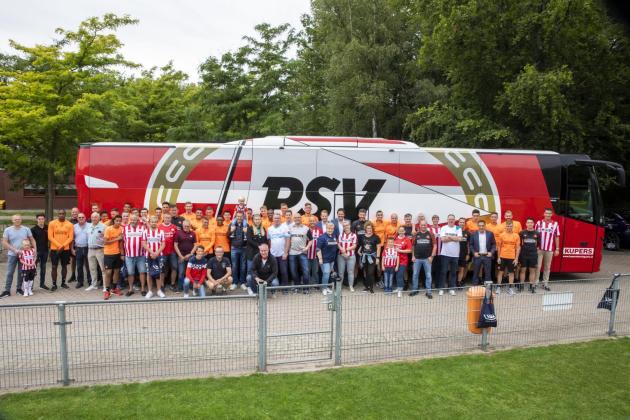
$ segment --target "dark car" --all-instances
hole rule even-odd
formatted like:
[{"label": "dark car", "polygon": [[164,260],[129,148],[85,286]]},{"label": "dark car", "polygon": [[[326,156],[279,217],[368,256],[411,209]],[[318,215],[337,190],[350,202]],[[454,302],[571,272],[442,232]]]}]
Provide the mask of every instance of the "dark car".
[{"label": "dark car", "polygon": [[627,221],[630,217],[625,211],[611,211],[606,213],[605,217],[606,229],[604,241],[605,249],[612,250],[618,250],[622,247],[630,247],[630,225]]}]

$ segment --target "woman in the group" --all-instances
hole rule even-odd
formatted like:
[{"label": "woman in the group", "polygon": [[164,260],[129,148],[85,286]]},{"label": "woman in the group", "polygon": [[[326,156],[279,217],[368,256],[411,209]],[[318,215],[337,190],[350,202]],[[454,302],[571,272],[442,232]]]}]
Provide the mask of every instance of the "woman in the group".
[{"label": "woman in the group", "polygon": [[253,223],[247,227],[246,260],[246,276],[248,289],[247,290],[250,295],[254,294],[252,286],[252,281],[253,281],[251,273],[254,258],[259,251],[259,246],[264,243],[267,243],[267,233],[262,223],[262,218],[260,214],[255,214],[253,217]]},{"label": "woman in the group", "polygon": [[337,257],[338,249],[338,244],[337,239],[334,234],[335,225],[330,222],[326,224],[326,232],[317,239],[317,252],[322,274],[322,294],[326,295],[327,294],[332,293],[327,287],[332,269]]},{"label": "woman in the group", "polygon": [[356,259],[355,255],[355,251],[357,247],[357,235],[351,231],[351,225],[350,221],[344,221],[343,226],[343,231],[339,236],[338,240],[339,254],[337,258],[337,263],[338,275],[343,279],[345,273],[347,270],[348,278],[348,284],[351,291],[354,292],[354,272]]},{"label": "woman in the group", "polygon": [[376,276],[376,271],[379,259],[378,256],[381,244],[378,236],[374,234],[374,231],[372,222],[366,222],[364,227],[365,231],[365,235],[360,243],[358,252],[360,256],[362,266],[364,271],[365,287],[363,291],[366,292],[374,293],[373,288]]}]

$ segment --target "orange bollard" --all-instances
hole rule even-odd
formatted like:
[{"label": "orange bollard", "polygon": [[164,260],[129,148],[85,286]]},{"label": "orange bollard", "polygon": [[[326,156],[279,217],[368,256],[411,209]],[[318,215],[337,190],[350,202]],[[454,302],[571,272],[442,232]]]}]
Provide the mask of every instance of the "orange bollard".
[{"label": "orange bollard", "polygon": [[477,323],[479,319],[481,307],[485,293],[485,288],[482,286],[473,286],[466,292],[467,302],[467,319],[468,329],[471,333],[478,334],[482,334],[482,329],[477,327]]}]

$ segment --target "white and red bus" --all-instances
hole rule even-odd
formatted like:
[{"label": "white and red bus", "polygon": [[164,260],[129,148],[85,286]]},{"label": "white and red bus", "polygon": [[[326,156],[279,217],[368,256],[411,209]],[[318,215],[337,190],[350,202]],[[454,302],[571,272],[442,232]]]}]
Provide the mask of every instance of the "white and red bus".
[{"label": "white and red bus", "polygon": [[553,272],[595,272],[599,270],[604,232],[602,203],[594,166],[605,166],[615,171],[620,179],[624,179],[623,167],[615,163],[591,160],[587,155],[570,155],[541,151],[423,148],[406,141],[372,138],[338,137],[296,137],[250,139],[219,144],[201,143],[99,143],[82,145],[78,153],[76,179],[80,208],[86,212],[94,202],[104,209],[119,207],[126,202],[153,210],[165,201],[181,205],[189,200],[197,206],[213,205],[217,210],[228,209],[235,205],[239,196],[246,196],[248,206],[256,211],[263,204],[274,210],[284,201],[295,211],[300,211],[304,202],[312,202],[315,210],[344,208],[348,217],[353,218],[358,208],[366,208],[373,215],[378,210],[398,214],[423,212],[429,218],[436,213],[443,222],[449,213],[469,217],[473,209],[480,209],[482,216],[497,211],[501,216],[506,209],[512,210],[515,219],[523,222],[526,217],[540,219],[545,208],[552,208],[561,230],[561,257],[553,260]]}]

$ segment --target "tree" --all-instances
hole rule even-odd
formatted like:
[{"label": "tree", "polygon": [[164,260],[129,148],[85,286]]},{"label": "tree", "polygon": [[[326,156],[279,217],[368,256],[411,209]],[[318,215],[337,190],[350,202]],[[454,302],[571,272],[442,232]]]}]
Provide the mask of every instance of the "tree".
[{"label": "tree", "polygon": [[68,177],[72,173],[79,142],[100,139],[105,126],[103,113],[99,110],[104,94],[115,86],[117,81],[115,68],[121,66],[136,66],[123,58],[119,51],[121,43],[112,32],[120,27],[138,23],[130,17],[107,14],[100,18],[93,17],[82,22],[76,31],[57,29],[57,33],[61,38],[48,45],[37,45],[30,47],[11,41],[11,45],[22,61],[22,69],[17,69],[13,66],[3,66],[0,74],[4,81],[0,85],[0,144],[3,148],[0,163],[14,180],[47,186],[46,191],[46,217],[52,217],[56,183]]}]

